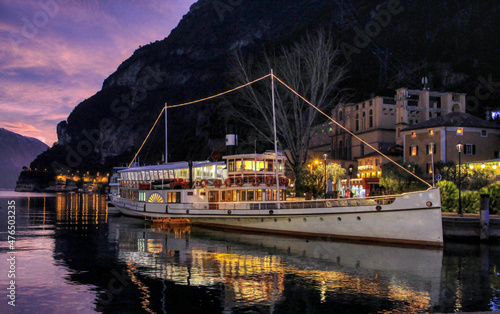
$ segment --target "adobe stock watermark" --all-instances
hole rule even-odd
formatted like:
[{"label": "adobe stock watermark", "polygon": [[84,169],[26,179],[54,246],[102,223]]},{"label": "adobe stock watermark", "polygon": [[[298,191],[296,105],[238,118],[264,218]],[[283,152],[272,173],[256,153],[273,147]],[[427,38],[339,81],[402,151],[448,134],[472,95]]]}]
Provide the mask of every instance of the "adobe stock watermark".
[{"label": "adobe stock watermark", "polygon": [[121,274],[114,269],[110,271],[113,276],[108,283],[107,289],[105,290],[103,295],[99,298],[98,303],[96,309],[98,311],[103,311],[105,306],[111,304],[113,297],[119,294],[130,284],[131,280],[130,276],[128,275],[127,271],[123,271]]},{"label": "adobe stock watermark", "polygon": [[[65,148],[67,152],[64,165],[56,161],[52,162],[51,166],[54,171],[62,170],[66,171],[79,166],[85,158],[91,155],[105,140],[105,134],[109,134],[113,132],[119,127],[110,118],[103,118],[98,122],[98,127],[89,131],[85,129],[80,133],[84,136],[74,148],[67,144]],[[146,74],[139,85],[132,91],[132,95],[127,93],[121,95],[110,104],[111,111],[117,116],[120,121],[123,121],[129,117],[131,110],[136,108],[138,104],[145,100],[149,92],[155,89],[167,77],[166,73],[162,72],[158,69],[154,69],[149,66],[145,68]]]},{"label": "adobe stock watermark", "polygon": [[500,86],[500,82],[495,82],[491,73],[490,73],[487,78],[482,77],[484,76],[479,76],[477,80],[477,85],[474,92],[474,95],[468,95],[466,98],[466,105],[467,111],[472,112],[477,110],[480,105],[480,101],[484,101],[491,97],[495,93],[497,92]]},{"label": "adobe stock watermark", "polygon": [[379,35],[383,28],[387,27],[390,23],[394,15],[401,13],[405,9],[400,4],[400,0],[391,0],[387,5],[387,6],[376,11],[372,9],[371,14],[373,18],[367,23],[363,29],[357,26],[353,28],[356,34],[353,39],[352,44],[344,42],[340,43],[340,49],[349,64],[352,60],[352,56],[360,53],[362,49],[366,47],[371,43],[372,39]]},{"label": "adobe stock watermark", "polygon": [[60,5],[68,3],[71,0],[39,0],[37,3],[39,9],[30,17],[23,16],[21,19],[22,25],[19,33],[10,32],[7,36],[9,39],[12,46],[16,52],[19,50],[19,46],[27,43],[32,39],[39,33],[40,29],[46,26],[52,18],[54,18],[60,11]]},{"label": "adobe stock watermark", "polygon": [[223,22],[225,17],[226,13],[231,12],[238,6],[242,3],[242,0],[214,0],[213,2],[213,6],[221,22]]}]

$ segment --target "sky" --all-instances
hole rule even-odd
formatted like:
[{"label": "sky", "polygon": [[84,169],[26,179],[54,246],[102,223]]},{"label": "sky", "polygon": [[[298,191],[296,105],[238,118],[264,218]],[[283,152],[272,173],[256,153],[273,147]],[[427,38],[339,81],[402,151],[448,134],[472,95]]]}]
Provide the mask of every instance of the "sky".
[{"label": "sky", "polygon": [[0,0],[0,127],[22,135],[37,138],[50,146],[57,141],[56,127],[59,122],[66,119],[76,105],[101,89],[103,81],[107,77],[140,46],[165,38],[187,12],[195,0]]}]

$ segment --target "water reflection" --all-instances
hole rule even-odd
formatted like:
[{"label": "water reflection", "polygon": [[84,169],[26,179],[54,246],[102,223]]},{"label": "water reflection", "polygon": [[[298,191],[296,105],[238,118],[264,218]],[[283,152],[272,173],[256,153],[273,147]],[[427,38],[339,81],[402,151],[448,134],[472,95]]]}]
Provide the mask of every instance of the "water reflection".
[{"label": "water reflection", "polygon": [[[428,250],[388,247],[286,238],[273,236],[235,233],[191,227],[168,227],[155,224],[141,230],[126,229],[118,227],[126,224],[127,217],[117,219],[117,228],[110,228],[110,237],[120,244],[118,254],[119,260],[140,269],[141,274],[149,277],[191,287],[223,287],[224,297],[222,306],[225,311],[254,306],[267,310],[293,310],[295,306],[314,311],[331,306],[351,306],[354,300],[358,309],[403,312],[417,312],[429,310],[438,305],[443,252],[439,250]],[[311,295],[310,300],[297,300],[290,296],[297,294],[297,289]],[[144,292],[143,303],[150,302],[145,297],[150,295]]]},{"label": "water reflection", "polygon": [[[57,308],[61,311],[144,312],[158,313],[235,312],[289,313],[306,312],[439,312],[500,310],[500,247],[446,243],[443,250],[388,247],[230,232],[185,226],[173,226],[125,217],[108,217],[105,198],[96,195],[61,194],[54,197],[24,197],[16,200],[18,207],[17,217],[19,260],[20,290],[18,311],[47,312]],[[6,246],[0,243],[0,253],[6,254]],[[2,220],[0,231],[5,234],[6,224]],[[0,197],[1,207],[5,208],[6,200]]]}]

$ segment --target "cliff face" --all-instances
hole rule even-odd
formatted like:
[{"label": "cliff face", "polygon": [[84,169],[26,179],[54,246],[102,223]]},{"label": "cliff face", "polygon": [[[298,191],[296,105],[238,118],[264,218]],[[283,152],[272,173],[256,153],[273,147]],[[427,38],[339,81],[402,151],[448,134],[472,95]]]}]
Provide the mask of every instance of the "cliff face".
[{"label": "cliff face", "polygon": [[[241,49],[244,54],[258,52],[282,45],[288,45],[307,31],[324,28],[332,33],[342,51],[349,70],[345,86],[353,89],[353,100],[357,101],[369,97],[371,93],[394,95],[393,89],[401,87],[419,88],[421,76],[429,76],[433,88],[467,93],[474,96],[483,76],[491,84],[486,87],[489,95],[472,113],[482,115],[481,106],[496,105],[500,97],[494,81],[500,79],[500,44],[497,39],[500,28],[500,8],[495,1],[482,1],[478,4],[467,1],[382,1],[377,5],[367,1],[296,0],[284,1],[256,0],[227,1],[223,0],[200,0],[194,5],[168,37],[140,48],[104,81],[101,91],[78,105],[65,121],[61,122],[57,128],[59,143],[33,161],[32,167],[55,169],[107,169],[131,160],[165,103],[176,104],[213,94],[234,86],[229,77],[231,58],[235,50]],[[169,110],[169,160],[203,159],[210,155],[210,151],[223,149],[224,131],[222,114],[218,110],[219,99],[190,107]],[[164,128],[160,126],[153,133],[153,139],[147,143],[141,154],[141,162],[157,163],[164,148]]]},{"label": "cliff face", "polygon": [[5,189],[13,189],[16,185],[16,181],[21,171],[23,166],[28,166],[34,158],[44,151],[49,147],[35,138],[27,137],[11,132],[0,127],[0,188]]}]

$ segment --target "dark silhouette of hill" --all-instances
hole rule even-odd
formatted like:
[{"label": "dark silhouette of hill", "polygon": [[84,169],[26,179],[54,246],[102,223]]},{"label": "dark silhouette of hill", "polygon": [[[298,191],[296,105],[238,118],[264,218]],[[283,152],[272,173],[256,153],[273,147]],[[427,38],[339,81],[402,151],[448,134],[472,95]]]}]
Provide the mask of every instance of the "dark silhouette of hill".
[{"label": "dark silhouette of hill", "polygon": [[4,129],[0,127],[0,189],[14,189],[16,185],[16,181],[24,166],[28,167],[33,159],[49,147],[37,139],[20,135]]}]

